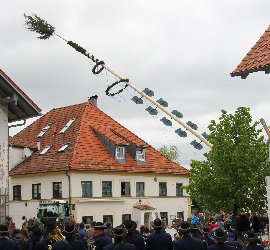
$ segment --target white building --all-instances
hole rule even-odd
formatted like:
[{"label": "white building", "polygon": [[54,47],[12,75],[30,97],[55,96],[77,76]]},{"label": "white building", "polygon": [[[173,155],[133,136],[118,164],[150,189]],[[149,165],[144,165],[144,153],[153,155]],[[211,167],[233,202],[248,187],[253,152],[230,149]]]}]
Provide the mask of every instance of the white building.
[{"label": "white building", "polygon": [[8,173],[9,169],[9,148],[8,144],[9,130],[9,123],[16,122],[22,120],[24,124],[26,119],[39,115],[41,110],[37,106],[0,68],[0,221],[3,222],[6,215],[9,213],[7,199],[8,195],[9,181]]},{"label": "white building", "polygon": [[[55,199],[66,201],[70,204],[72,214],[77,222],[83,221],[88,222],[93,220],[106,222],[111,221],[114,226],[121,224],[124,219],[131,219],[137,222],[139,226],[143,224],[148,225],[156,216],[160,217],[170,226],[174,217],[183,217],[187,219],[190,215],[190,199],[182,187],[188,184],[189,176],[189,171],[178,164],[171,161],[141,139],[104,113],[95,106],[97,99],[93,98],[88,102],[52,110],[16,135],[11,139],[10,164],[12,168],[10,172],[11,181],[10,190],[11,195],[10,206],[10,213],[16,224],[20,225],[22,216],[31,217],[36,217],[38,204]],[[22,159],[23,154],[28,151],[29,155],[26,159]]]}]

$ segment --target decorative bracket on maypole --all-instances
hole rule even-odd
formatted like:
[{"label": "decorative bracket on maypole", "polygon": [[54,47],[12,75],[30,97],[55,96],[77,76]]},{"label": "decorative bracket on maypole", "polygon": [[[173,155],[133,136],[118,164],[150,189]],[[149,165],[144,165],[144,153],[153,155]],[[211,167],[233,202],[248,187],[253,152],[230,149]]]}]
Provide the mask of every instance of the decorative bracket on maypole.
[{"label": "decorative bracket on maypole", "polygon": [[[179,124],[203,142],[209,147],[212,148],[212,144],[201,134],[197,132],[197,131],[187,124],[180,120],[179,115],[169,111],[164,107],[164,100],[162,103],[160,100],[156,101],[150,95],[140,90],[133,84],[129,80],[122,77],[105,65],[104,61],[101,61],[88,53],[84,48],[77,44],[64,38],[56,33],[55,32],[55,28],[49,24],[44,20],[34,14],[32,16],[28,16],[24,14],[25,20],[25,25],[28,30],[35,32],[39,34],[38,38],[44,40],[49,38],[54,35],[64,40],[67,44],[73,48],[78,52],[82,54],[89,59],[93,61],[95,64],[92,70],[93,74],[97,74],[101,73],[101,71],[105,69],[120,80],[115,82],[107,88],[106,93],[109,96],[113,96],[120,93],[128,86],[134,90],[154,105]],[[109,92],[113,87],[122,82],[126,83],[124,87],[116,92]],[[198,149],[200,147],[197,145]]]}]

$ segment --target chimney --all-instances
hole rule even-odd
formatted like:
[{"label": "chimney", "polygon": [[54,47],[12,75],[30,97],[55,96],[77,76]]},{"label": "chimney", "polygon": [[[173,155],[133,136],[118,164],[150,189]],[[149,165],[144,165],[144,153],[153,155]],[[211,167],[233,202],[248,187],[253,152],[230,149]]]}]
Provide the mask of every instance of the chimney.
[{"label": "chimney", "polygon": [[98,96],[96,95],[92,96],[88,99],[88,101],[89,103],[97,107],[97,102]]}]

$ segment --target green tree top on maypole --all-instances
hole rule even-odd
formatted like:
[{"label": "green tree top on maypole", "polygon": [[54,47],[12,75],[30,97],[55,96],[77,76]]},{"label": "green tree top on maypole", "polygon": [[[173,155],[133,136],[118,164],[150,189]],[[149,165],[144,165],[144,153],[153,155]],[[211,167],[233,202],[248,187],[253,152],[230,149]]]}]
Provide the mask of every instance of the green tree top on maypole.
[{"label": "green tree top on maypole", "polygon": [[270,174],[270,166],[268,160],[268,147],[266,142],[261,134],[261,129],[257,129],[258,122],[252,123],[252,118],[250,114],[250,109],[245,107],[241,107],[236,110],[235,114],[229,114],[224,109],[218,123],[213,120],[208,127],[210,131],[209,141],[213,144],[212,150],[205,154],[207,160],[201,161],[192,161],[190,175],[190,183],[188,187],[188,191],[192,198],[209,211],[216,212],[222,211],[236,215],[241,211],[263,211],[266,207],[266,188],[265,177]]}]

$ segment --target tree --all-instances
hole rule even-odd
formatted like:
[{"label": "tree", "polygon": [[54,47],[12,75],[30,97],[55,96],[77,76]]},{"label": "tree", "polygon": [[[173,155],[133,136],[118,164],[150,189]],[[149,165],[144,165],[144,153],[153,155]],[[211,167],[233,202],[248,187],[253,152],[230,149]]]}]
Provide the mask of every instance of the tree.
[{"label": "tree", "polygon": [[265,177],[270,174],[270,165],[268,159],[268,146],[261,134],[261,130],[256,128],[259,122],[252,123],[252,119],[249,108],[241,107],[236,110],[235,114],[228,114],[225,110],[221,110],[222,114],[217,124],[213,119],[208,127],[210,131],[209,141],[213,144],[211,151],[205,154],[206,160],[202,161],[193,160],[191,164],[190,179],[190,183],[187,189],[192,199],[194,199],[208,210],[214,212],[225,211],[223,212],[231,213],[235,216],[241,211],[263,211],[266,207],[266,188]]},{"label": "tree", "polygon": [[163,145],[157,150],[166,157],[175,162],[177,162],[178,158],[179,158],[179,152],[176,146],[175,145],[171,145],[167,146],[168,145]]}]

